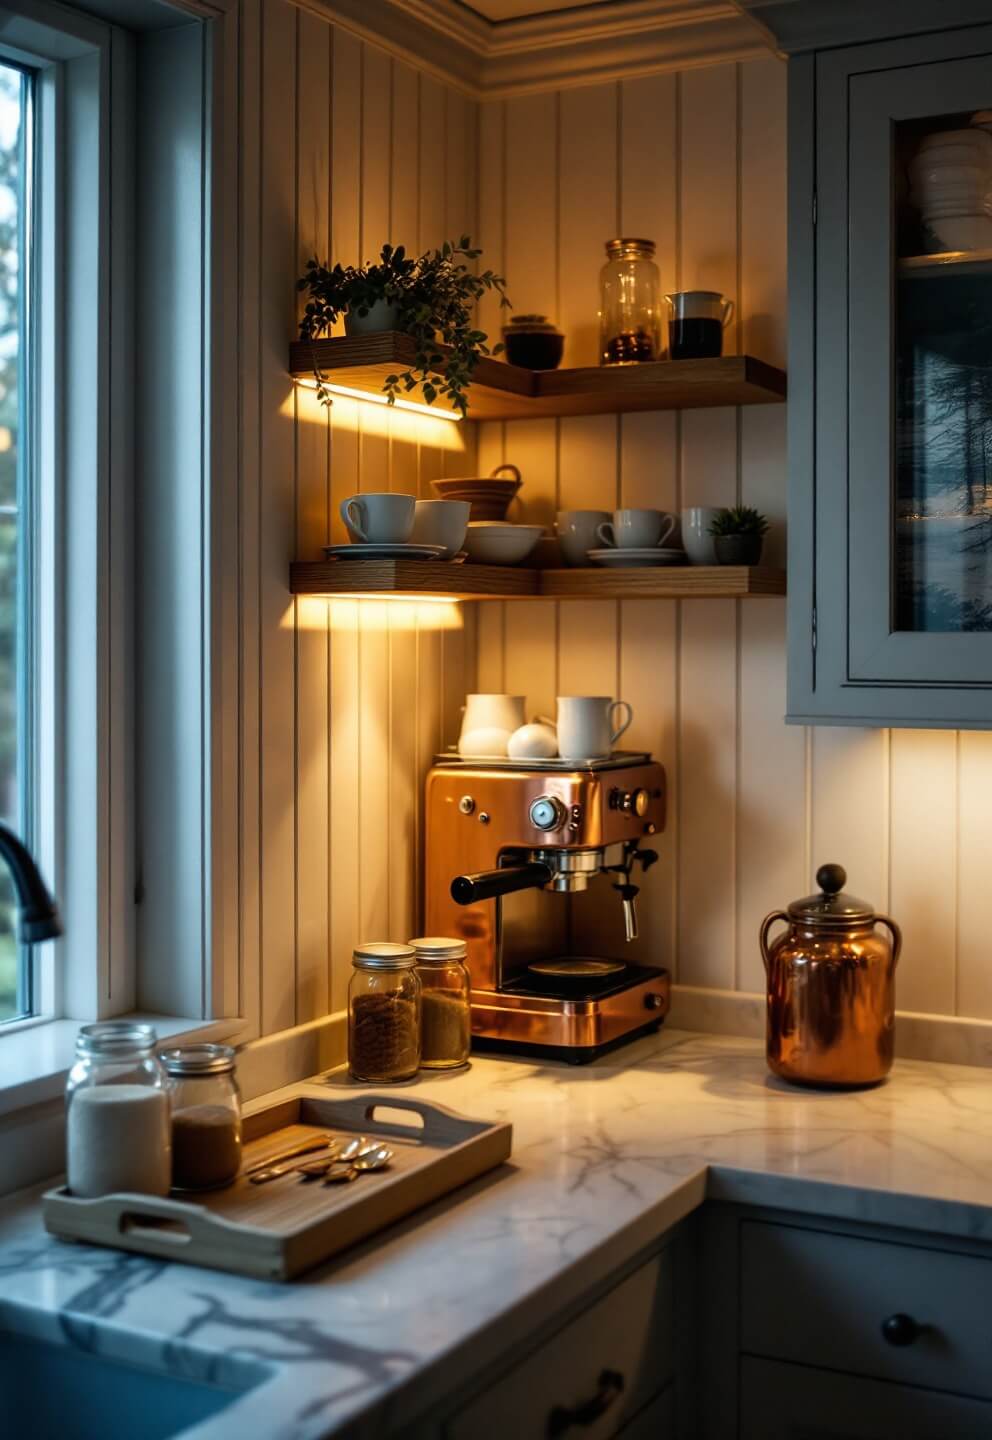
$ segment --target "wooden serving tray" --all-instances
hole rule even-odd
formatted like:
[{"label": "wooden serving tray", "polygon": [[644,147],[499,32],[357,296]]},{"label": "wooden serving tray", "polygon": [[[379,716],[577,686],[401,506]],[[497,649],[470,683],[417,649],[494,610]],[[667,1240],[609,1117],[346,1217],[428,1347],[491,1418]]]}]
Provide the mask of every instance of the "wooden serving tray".
[{"label": "wooden serving tray", "polygon": [[[315,1130],[344,1135],[360,1134],[388,1143],[395,1155],[388,1169],[366,1173],[349,1185],[328,1187],[289,1175],[257,1187],[241,1176],[231,1186],[191,1199],[117,1193],[95,1199],[76,1198],[64,1186],[47,1192],[41,1200],[47,1231],[63,1239],[84,1241],[262,1278],[290,1279],[502,1163],[511,1154],[512,1126],[467,1119],[439,1105],[402,1096],[367,1094],[331,1100],[306,1090],[244,1117],[244,1168],[282,1152]],[[412,1113],[415,1124],[382,1117],[386,1111]]]}]

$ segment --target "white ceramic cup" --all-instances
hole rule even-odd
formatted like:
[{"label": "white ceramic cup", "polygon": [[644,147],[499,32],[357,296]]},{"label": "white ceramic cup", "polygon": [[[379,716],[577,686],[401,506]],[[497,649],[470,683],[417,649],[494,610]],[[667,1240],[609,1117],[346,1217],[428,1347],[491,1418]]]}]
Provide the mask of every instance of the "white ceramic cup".
[{"label": "white ceramic cup", "polygon": [[471,511],[471,503],[464,501],[432,499],[416,501],[411,541],[416,544],[444,546],[445,559],[452,559],[463,547]]},{"label": "white ceramic cup", "polygon": [[458,753],[463,758],[485,758],[502,757],[507,755],[510,732],[502,727],[483,727],[467,731],[463,730],[458,743]]},{"label": "white ceramic cup", "polygon": [[662,510],[650,509],[621,509],[613,512],[613,519],[597,526],[597,537],[605,547],[622,549],[659,547],[670,537],[676,525],[676,517]]},{"label": "white ceramic cup", "polygon": [[681,525],[683,546],[691,564],[702,565],[713,565],[717,563],[713,536],[709,532],[709,528],[717,512],[715,507],[689,507],[681,511]]},{"label": "white ceramic cup", "polygon": [[413,527],[415,515],[415,497],[411,495],[385,492],[370,492],[349,497],[341,502],[340,513],[352,542],[379,544],[402,544],[409,540]]},{"label": "white ceramic cup", "polygon": [[556,530],[561,553],[567,565],[580,567],[589,565],[588,551],[597,547],[599,543],[599,526],[610,521],[611,512],[600,510],[577,510],[558,511]]},{"label": "white ceramic cup", "polygon": [[502,729],[511,734],[523,726],[525,722],[525,697],[505,694],[468,694],[466,698],[461,729],[462,736],[480,730]]},{"label": "white ceramic cup", "polygon": [[[557,730],[559,754],[563,759],[575,761],[608,757],[615,743],[629,726],[632,719],[632,709],[626,701],[614,701],[611,697],[569,696],[557,698]],[[617,724],[617,711],[625,717]]]}]

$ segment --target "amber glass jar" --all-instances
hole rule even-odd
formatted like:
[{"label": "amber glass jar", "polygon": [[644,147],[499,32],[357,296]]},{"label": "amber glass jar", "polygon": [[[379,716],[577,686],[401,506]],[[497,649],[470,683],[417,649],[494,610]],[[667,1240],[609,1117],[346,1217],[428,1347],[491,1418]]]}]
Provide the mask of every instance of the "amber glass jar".
[{"label": "amber glass jar", "polygon": [[[847,875],[840,865],[824,865],[816,874],[821,893],[792,902],[786,911],[775,911],[764,919],[759,939],[767,977],[767,1061],[774,1074],[796,1083],[820,1087],[852,1087],[876,1084],[886,1076],[893,1061],[895,1013],[894,974],[901,946],[901,931],[891,919],[876,913],[869,904],[841,891]],[[779,920],[789,927],[769,943],[769,930]],[[875,926],[882,925],[891,933],[881,934]]]},{"label": "amber glass jar", "polygon": [[653,361],[662,358],[661,293],[659,270],[654,261],[655,244],[648,240],[619,238],[606,243],[607,262],[600,272],[601,307],[600,312],[600,358],[602,364],[617,364]]},{"label": "amber glass jar", "polygon": [[370,942],[357,947],[353,954],[353,972],[349,987],[348,1053],[350,1074],[357,1080],[376,1084],[400,1082],[414,1078],[420,1066],[421,1034],[421,987],[417,972],[416,953],[412,946],[381,942]]},{"label": "amber glass jar", "polygon": [[465,1065],[469,1060],[471,1034],[470,979],[465,963],[466,946],[463,941],[440,937],[423,937],[409,941],[416,953],[421,990],[421,1067],[428,1069],[452,1069]]}]

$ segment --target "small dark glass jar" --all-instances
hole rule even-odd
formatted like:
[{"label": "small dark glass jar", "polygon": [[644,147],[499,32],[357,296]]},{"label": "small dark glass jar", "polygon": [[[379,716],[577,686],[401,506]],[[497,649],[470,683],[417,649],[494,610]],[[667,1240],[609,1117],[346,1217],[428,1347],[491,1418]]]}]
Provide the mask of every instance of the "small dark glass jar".
[{"label": "small dark glass jar", "polygon": [[506,359],[511,364],[534,370],[548,370],[558,368],[563,356],[564,336],[545,315],[525,314],[513,317],[503,330]]}]

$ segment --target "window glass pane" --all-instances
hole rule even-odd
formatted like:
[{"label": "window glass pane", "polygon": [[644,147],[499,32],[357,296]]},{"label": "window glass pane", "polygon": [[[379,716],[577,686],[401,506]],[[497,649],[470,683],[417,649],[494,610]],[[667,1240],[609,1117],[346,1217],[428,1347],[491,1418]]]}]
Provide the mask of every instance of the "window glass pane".
[{"label": "window glass pane", "polygon": [[[27,816],[22,794],[23,774],[22,718],[23,714],[24,592],[26,445],[23,417],[26,398],[24,382],[25,356],[26,255],[29,131],[27,122],[30,80],[21,70],[0,64],[0,816],[23,833]],[[9,878],[5,866],[0,874],[0,1021],[29,1012],[31,1004],[28,965],[16,942],[16,915]]]},{"label": "window glass pane", "polygon": [[949,632],[992,630],[992,185],[992,134],[987,111],[974,115],[946,116],[896,127],[896,235],[897,247],[895,435],[895,628],[899,630]]}]

